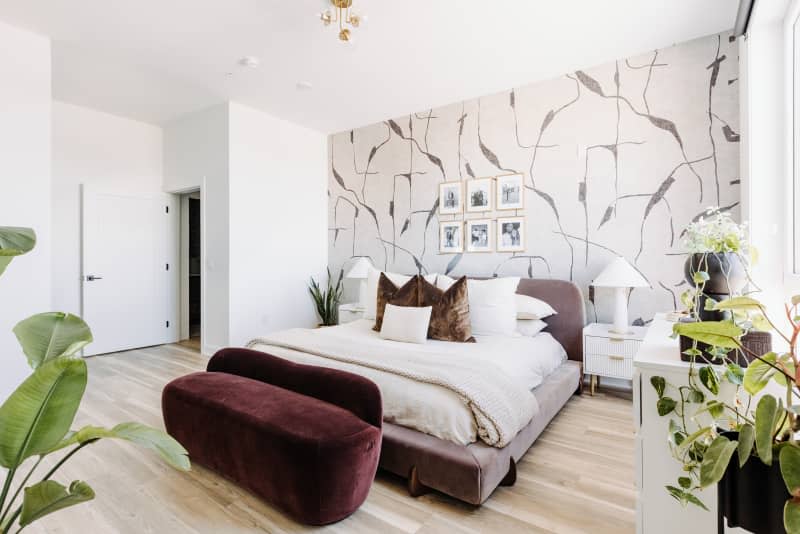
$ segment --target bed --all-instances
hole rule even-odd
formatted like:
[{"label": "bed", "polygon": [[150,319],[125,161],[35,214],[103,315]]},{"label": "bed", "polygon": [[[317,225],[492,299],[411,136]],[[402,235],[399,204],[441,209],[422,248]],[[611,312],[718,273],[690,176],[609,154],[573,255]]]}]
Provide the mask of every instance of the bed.
[{"label": "bed", "polygon": [[[384,398],[384,425],[380,468],[408,478],[409,494],[417,496],[434,489],[474,505],[482,504],[499,485],[512,485],[516,478],[516,464],[573,394],[582,390],[582,331],[585,321],[584,301],[579,288],[569,281],[522,279],[516,292],[547,301],[558,313],[546,319],[548,329],[533,338],[479,339],[475,345],[430,341],[425,345],[400,344],[379,339],[366,320],[319,331],[291,331],[253,340],[248,346],[295,362],[337,368],[361,374],[379,384]],[[498,411],[508,419],[499,428],[487,423],[478,401],[460,388],[448,388],[435,381],[425,381],[427,365],[432,363],[458,371],[463,364],[465,374],[474,376],[480,369],[481,387],[523,391],[515,395],[507,393]],[[393,360],[415,372],[413,383],[408,377],[385,372]],[[519,408],[520,417],[514,409],[530,400],[536,410]],[[519,357],[527,353],[537,354],[535,359]],[[453,379],[457,387],[470,381]],[[358,359],[359,351],[370,360]],[[502,381],[512,376],[514,384]],[[518,417],[518,425],[513,427],[514,415]],[[347,353],[347,358],[335,355]]]}]

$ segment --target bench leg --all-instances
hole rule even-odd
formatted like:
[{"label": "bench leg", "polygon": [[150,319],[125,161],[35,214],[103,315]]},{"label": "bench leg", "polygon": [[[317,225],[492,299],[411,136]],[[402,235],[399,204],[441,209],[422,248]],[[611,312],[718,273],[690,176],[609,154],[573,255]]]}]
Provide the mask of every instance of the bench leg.
[{"label": "bench leg", "polygon": [[416,466],[412,466],[408,478],[408,484],[407,488],[410,496],[414,497],[418,497],[428,493],[432,490],[420,482],[417,472]]},{"label": "bench leg", "polygon": [[510,460],[510,464],[508,473],[501,481],[499,485],[502,486],[512,486],[515,484],[517,477],[517,472],[516,463],[512,456]]}]

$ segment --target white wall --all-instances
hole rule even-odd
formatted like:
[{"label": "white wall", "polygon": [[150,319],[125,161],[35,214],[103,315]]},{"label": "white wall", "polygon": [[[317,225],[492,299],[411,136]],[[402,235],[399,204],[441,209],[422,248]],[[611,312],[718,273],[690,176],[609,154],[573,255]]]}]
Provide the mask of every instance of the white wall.
[{"label": "white wall", "polygon": [[52,234],[53,238],[52,269],[53,309],[79,314],[81,293],[80,272],[81,257],[80,244],[81,184],[134,194],[160,192],[163,180],[163,134],[159,127],[65,103],[53,102],[52,114]]},{"label": "white wall", "polygon": [[14,260],[0,280],[0,356],[2,363],[0,374],[0,399],[4,399],[10,392],[29,372],[25,359],[11,330],[18,321],[36,313],[49,311],[51,302],[50,257],[50,169],[51,141],[50,126],[51,92],[50,41],[46,38],[0,23],[0,151],[0,190],[4,199],[0,215],[0,225],[32,227],[37,232],[38,242],[34,252]]},{"label": "white wall", "polygon": [[168,192],[181,192],[201,188],[201,244],[204,269],[201,284],[203,307],[201,311],[202,349],[203,354],[213,354],[216,350],[229,344],[229,211],[229,186],[228,181],[229,163],[228,104],[190,114],[164,126],[164,190]]},{"label": "white wall", "polygon": [[241,105],[230,103],[230,343],[240,346],[254,337],[273,331],[293,327],[308,327],[319,323],[306,289],[310,276],[319,277],[327,265],[327,139],[325,135],[293,124]]}]

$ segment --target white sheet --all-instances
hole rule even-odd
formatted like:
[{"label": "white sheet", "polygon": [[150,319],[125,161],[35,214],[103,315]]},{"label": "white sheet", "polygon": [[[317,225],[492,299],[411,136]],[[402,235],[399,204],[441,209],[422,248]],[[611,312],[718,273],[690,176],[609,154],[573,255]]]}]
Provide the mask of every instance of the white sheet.
[{"label": "white sheet", "polygon": [[[417,382],[398,375],[280,347],[256,345],[255,348],[296,362],[340,369],[356,373],[373,380],[380,388],[383,400],[384,418],[387,422],[409,427],[449,441],[465,445],[477,441],[477,431],[472,412],[457,394],[439,386]],[[430,340],[425,345],[413,345],[381,339],[378,333],[372,330],[372,321],[362,320],[326,329],[326,334],[344,338],[349,342],[376,348],[375,353],[379,357],[381,344],[390,344],[393,350],[405,350],[417,354],[429,352],[433,358],[437,354],[465,354],[491,362],[528,391],[537,386],[551,373],[566,360],[566,353],[559,343],[546,332],[533,337],[476,336],[477,343],[458,343]]]}]

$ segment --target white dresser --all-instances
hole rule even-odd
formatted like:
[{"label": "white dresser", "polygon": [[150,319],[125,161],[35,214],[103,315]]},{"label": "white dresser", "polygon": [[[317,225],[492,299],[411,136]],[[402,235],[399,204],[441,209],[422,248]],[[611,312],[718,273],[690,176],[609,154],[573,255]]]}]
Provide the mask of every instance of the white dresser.
[{"label": "white dresser", "polygon": [[[682,473],[680,464],[672,458],[667,443],[669,416],[660,417],[656,409],[657,395],[650,382],[652,376],[663,376],[670,385],[678,386],[687,384],[689,364],[680,360],[678,340],[670,338],[673,324],[660,315],[652,323],[634,359],[633,397],[636,440],[637,534],[715,534],[717,530],[717,494],[715,486],[698,493],[699,497],[710,510],[705,511],[695,506],[683,507],[666,492],[665,485],[677,485],[677,479]],[[734,397],[734,387],[724,381],[719,396],[730,399]],[[725,529],[726,533],[746,533],[741,529]],[[706,392],[708,400],[713,397]]]}]

